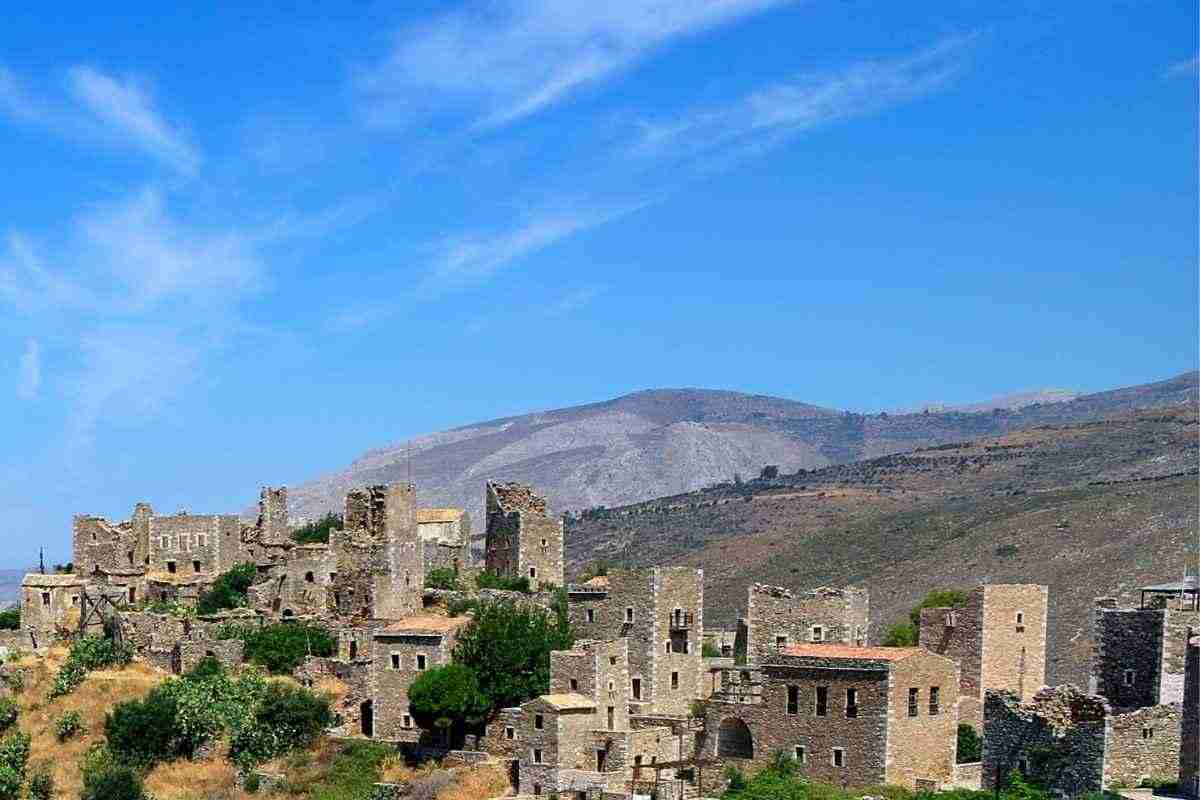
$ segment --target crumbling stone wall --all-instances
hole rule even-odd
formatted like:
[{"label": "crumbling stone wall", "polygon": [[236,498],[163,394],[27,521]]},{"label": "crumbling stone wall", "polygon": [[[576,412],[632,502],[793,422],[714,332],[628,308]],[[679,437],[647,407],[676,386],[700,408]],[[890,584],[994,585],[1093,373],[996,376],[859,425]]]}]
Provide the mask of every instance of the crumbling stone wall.
[{"label": "crumbling stone wall", "polygon": [[469,542],[455,543],[425,539],[421,543],[424,570],[427,573],[435,569],[451,569],[458,573],[470,565]]},{"label": "crumbling stone wall", "polygon": [[422,607],[424,576],[423,556],[414,513],[415,486],[406,483],[387,486],[373,486],[351,491],[346,497],[344,530],[331,532],[330,547],[336,567],[332,574],[327,594],[329,610],[340,617],[359,620],[380,619],[399,619],[417,613]]},{"label": "crumbling stone wall", "polygon": [[982,784],[984,789],[994,789],[1013,769],[1020,769],[1053,792],[1072,797],[1102,790],[1104,783],[1105,744],[1110,709],[1103,697],[1087,694],[1070,684],[1041,690],[1029,703],[1022,703],[1014,693],[1005,691],[988,691],[985,697]]},{"label": "crumbling stone wall", "polygon": [[26,575],[22,583],[21,628],[25,634],[27,646],[38,652],[43,652],[65,636],[73,635],[77,631],[80,620],[80,598],[85,586],[84,581],[76,575],[44,575],[33,573]]},{"label": "crumbling stone wall", "polygon": [[371,661],[367,659],[351,662],[333,658],[322,658],[309,656],[295,671],[294,676],[303,685],[310,689],[328,687],[331,682],[338,688],[333,693],[336,722],[333,732],[343,736],[356,736],[361,734],[361,713],[363,704],[371,700]]},{"label": "crumbling stone wall", "polygon": [[204,638],[186,639],[176,642],[176,656],[179,672],[186,673],[193,669],[206,657],[215,658],[225,669],[231,669],[243,663],[244,644],[240,639],[220,640]]},{"label": "crumbling stone wall", "polygon": [[538,495],[528,486],[515,483],[488,483],[486,489],[485,565],[488,572],[509,578],[526,577],[534,588],[544,584],[564,585],[563,555],[564,536],[562,521],[549,515],[545,498]]},{"label": "crumbling stone wall", "polygon": [[1146,778],[1161,782],[1175,781],[1179,773],[1180,757],[1180,704],[1154,706],[1111,715],[1107,732],[1104,768],[1104,786],[1109,787],[1117,786],[1136,787]]},{"label": "crumbling stone wall", "polygon": [[1179,783],[1180,791],[1190,798],[1200,798],[1200,633],[1195,633],[1189,637],[1185,661],[1185,692],[1182,705],[1180,762]]},{"label": "crumbling stone wall", "polygon": [[[72,522],[72,558],[76,574],[87,576],[95,574],[101,569],[116,569],[143,566],[146,555],[144,542],[140,541],[134,525],[130,523],[112,524],[100,517],[84,515],[74,515]],[[140,503],[134,513],[145,515],[147,507]]]},{"label": "crumbling stone wall", "polygon": [[518,758],[524,745],[519,735],[523,731],[522,710],[519,706],[499,710],[494,718],[486,723],[484,735],[478,745],[485,751],[496,758]]},{"label": "crumbling stone wall", "polygon": [[793,591],[783,587],[754,584],[749,589],[747,612],[747,657],[753,663],[763,662],[783,646],[812,642],[815,628],[820,628],[820,641],[862,646],[867,643],[869,628],[869,596],[866,589],[823,587],[809,591]]}]

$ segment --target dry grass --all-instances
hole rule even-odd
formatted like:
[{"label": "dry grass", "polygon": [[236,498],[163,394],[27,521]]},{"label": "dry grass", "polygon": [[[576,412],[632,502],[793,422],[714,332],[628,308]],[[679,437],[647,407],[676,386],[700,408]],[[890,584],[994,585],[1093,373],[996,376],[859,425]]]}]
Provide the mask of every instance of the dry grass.
[{"label": "dry grass", "polygon": [[229,762],[222,758],[205,761],[193,761],[181,760],[158,765],[145,777],[145,790],[158,800],[240,800],[249,796],[237,788],[235,769]]},{"label": "dry grass", "polygon": [[[17,663],[28,670],[23,690],[15,696],[20,707],[19,728],[31,736],[30,766],[35,769],[45,767],[54,777],[57,797],[78,797],[82,787],[80,759],[92,745],[103,740],[105,713],[117,703],[141,697],[168,676],[143,664],[132,664],[121,670],[98,670],[89,674],[83,683],[71,694],[51,700],[46,700],[57,672],[67,655],[67,649],[55,649],[44,658],[29,656]],[[65,742],[58,742],[54,725],[62,715],[70,711],[79,712],[85,730]]]},{"label": "dry grass", "polygon": [[508,794],[510,790],[510,784],[506,773],[503,768],[493,765],[481,765],[456,772],[454,782],[437,793],[436,800],[486,800]]}]

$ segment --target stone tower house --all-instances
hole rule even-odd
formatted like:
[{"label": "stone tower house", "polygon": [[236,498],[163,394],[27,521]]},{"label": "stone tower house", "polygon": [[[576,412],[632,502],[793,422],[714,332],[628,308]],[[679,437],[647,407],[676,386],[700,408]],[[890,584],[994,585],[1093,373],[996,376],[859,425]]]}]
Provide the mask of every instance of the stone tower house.
[{"label": "stone tower house", "polygon": [[366,487],[348,492],[345,502],[344,529],[331,533],[330,546],[337,569],[330,587],[330,600],[335,612],[343,617],[395,620],[417,613],[422,607],[424,567],[415,513],[415,486],[410,482]]},{"label": "stone tower house", "polygon": [[823,587],[808,591],[793,591],[782,587],[754,584],[749,588],[747,610],[747,658],[750,663],[761,663],[785,647],[805,643],[834,643],[857,646],[866,646],[869,630],[869,595],[866,589]]},{"label": "stone tower house", "polygon": [[973,590],[964,606],[957,608],[944,607],[923,609],[920,616],[919,647],[950,657],[960,665],[959,720],[979,727],[983,720],[983,702],[986,690],[1007,690],[1022,700],[1031,700],[1045,684],[1048,590],[1046,586],[1027,584],[985,584]]},{"label": "stone tower house", "polygon": [[528,486],[515,483],[488,483],[486,487],[486,522],[485,567],[488,572],[506,578],[528,578],[533,589],[545,584],[562,586],[564,581],[563,554],[564,538],[562,521],[549,515],[545,498],[538,495]]}]

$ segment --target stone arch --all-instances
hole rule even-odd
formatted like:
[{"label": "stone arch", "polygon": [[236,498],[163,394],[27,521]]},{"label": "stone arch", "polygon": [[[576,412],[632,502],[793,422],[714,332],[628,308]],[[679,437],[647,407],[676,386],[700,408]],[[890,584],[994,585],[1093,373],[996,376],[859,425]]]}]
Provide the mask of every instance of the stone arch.
[{"label": "stone arch", "polygon": [[744,721],[736,717],[726,717],[721,723],[718,730],[717,743],[717,756],[722,757],[745,759],[754,759],[754,746],[752,733]]}]

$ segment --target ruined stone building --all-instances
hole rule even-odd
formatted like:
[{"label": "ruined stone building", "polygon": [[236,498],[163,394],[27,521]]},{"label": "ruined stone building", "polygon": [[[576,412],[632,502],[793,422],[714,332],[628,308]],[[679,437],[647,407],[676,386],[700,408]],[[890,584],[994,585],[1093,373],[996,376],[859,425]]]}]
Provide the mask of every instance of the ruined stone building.
[{"label": "ruined stone building", "polygon": [[568,615],[572,627],[581,638],[603,640],[626,638],[629,642],[630,682],[630,701],[632,713],[640,715],[688,715],[693,701],[704,695],[705,675],[701,643],[703,627],[703,571],[684,567],[651,567],[611,571],[603,582],[568,587]]},{"label": "ruined stone building", "polygon": [[[806,778],[841,786],[893,784],[912,789],[936,789],[949,782],[954,774],[957,722],[954,699],[959,673],[952,660],[919,648],[877,648],[828,643],[790,644],[770,654],[755,670],[739,667],[728,670],[722,688],[704,703],[704,729],[698,756],[728,766],[760,768],[781,752],[801,762]],[[717,782],[700,787],[709,794],[720,790],[724,780],[722,769],[707,769],[704,774]]]},{"label": "ruined stone building", "polygon": [[1181,793],[1190,798],[1200,798],[1200,630],[1194,630],[1190,637],[1185,662],[1185,688],[1182,711],[1179,786]]},{"label": "ruined stone building", "polygon": [[564,585],[563,549],[564,539],[562,519],[550,517],[545,498],[536,494],[530,487],[521,484],[488,482],[486,486],[486,518],[485,567],[488,572],[506,578],[528,578],[531,587],[535,589],[544,584]]},{"label": "ruined stone building", "polygon": [[921,610],[918,642],[920,647],[953,659],[960,666],[959,719],[980,728],[983,721],[982,708],[986,690],[1009,690],[1022,699],[1030,699],[1045,685],[1048,600],[1048,587],[1029,584],[984,584],[972,590],[964,607],[925,608]]},{"label": "ruined stone building", "polygon": [[43,652],[58,640],[60,633],[75,633],[79,624],[81,596],[85,588],[85,581],[77,575],[47,575],[29,572],[22,581],[21,620],[22,644],[37,652]]},{"label": "ruined stone building", "polygon": [[413,721],[409,708],[408,691],[414,681],[424,672],[432,668],[449,664],[458,632],[472,619],[468,616],[454,617],[421,615],[405,618],[374,630],[372,637],[369,698],[363,700],[360,712],[360,733],[365,736],[393,742],[419,742],[422,732]]},{"label": "ruined stone building", "polygon": [[1179,730],[1178,706],[1154,706],[1116,715],[1104,698],[1069,685],[1043,689],[1026,703],[1010,692],[989,690],[985,704],[982,787],[989,790],[1015,769],[1047,787],[1050,791],[1072,797],[1123,786],[1132,787],[1147,779],[1169,782],[1178,774]]},{"label": "ruined stone building", "polygon": [[453,569],[456,573],[470,564],[470,516],[464,510],[455,508],[417,508],[418,533],[422,544],[424,567],[426,571],[441,568]]},{"label": "ruined stone building", "polygon": [[795,591],[782,587],[754,583],[749,589],[746,618],[747,634],[747,660],[757,665],[781,649],[795,644],[827,642],[857,646],[866,646],[869,632],[869,595],[866,589],[823,587],[807,591]]}]

